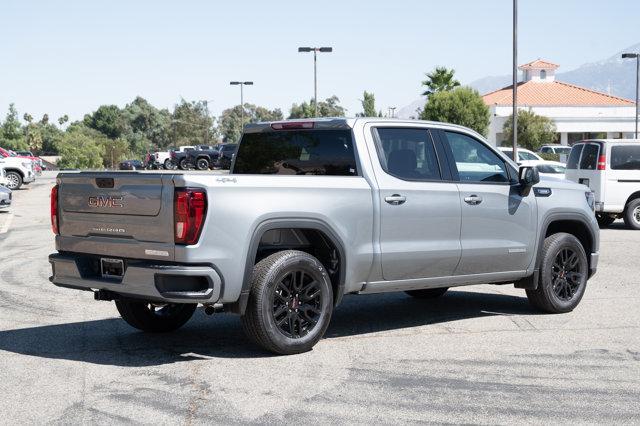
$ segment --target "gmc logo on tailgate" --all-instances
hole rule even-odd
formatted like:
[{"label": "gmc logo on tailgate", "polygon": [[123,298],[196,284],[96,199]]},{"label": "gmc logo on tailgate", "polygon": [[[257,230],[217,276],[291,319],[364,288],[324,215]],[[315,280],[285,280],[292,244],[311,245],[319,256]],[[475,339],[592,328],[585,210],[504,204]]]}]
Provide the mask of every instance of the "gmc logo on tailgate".
[{"label": "gmc logo on tailgate", "polygon": [[93,196],[88,198],[88,206],[91,207],[122,208],[123,206],[123,196],[105,196],[99,195],[101,196]]}]

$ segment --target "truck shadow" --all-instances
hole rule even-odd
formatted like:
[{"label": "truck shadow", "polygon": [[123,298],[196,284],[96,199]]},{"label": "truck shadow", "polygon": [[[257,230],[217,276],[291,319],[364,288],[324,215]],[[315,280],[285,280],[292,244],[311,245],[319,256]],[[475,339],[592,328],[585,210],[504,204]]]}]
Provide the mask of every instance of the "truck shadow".
[{"label": "truck shadow", "polygon": [[[244,336],[238,316],[223,314],[207,317],[202,310],[198,310],[191,321],[183,328],[173,333],[163,334],[148,334],[136,331],[119,318],[41,326],[10,330],[0,331],[0,350],[31,356],[87,362],[96,364],[132,367],[160,365],[177,362],[218,357],[229,358],[253,358],[271,356],[249,342]],[[443,323],[449,323],[465,319],[499,315],[528,315],[535,314],[524,297],[461,291],[451,291],[438,300],[416,300],[402,293],[395,293],[361,296],[347,296],[335,312],[325,339],[330,339]]]}]

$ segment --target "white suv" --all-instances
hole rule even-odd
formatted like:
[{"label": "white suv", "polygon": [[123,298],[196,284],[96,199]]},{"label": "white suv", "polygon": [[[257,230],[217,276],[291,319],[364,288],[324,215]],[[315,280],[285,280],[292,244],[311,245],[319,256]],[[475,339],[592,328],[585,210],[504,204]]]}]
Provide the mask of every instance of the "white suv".
[{"label": "white suv", "polygon": [[589,186],[595,195],[596,216],[601,226],[606,226],[612,223],[617,218],[622,217],[629,228],[634,229],[640,229],[640,140],[588,140],[577,143],[573,146],[567,165],[566,178],[573,181]]}]

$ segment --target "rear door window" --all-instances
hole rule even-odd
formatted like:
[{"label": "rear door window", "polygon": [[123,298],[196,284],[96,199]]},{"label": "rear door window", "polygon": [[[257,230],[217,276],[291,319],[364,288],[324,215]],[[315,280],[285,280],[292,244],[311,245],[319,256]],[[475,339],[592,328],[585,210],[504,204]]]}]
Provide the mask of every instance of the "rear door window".
[{"label": "rear door window", "polygon": [[232,174],[265,174],[357,176],[358,172],[351,131],[346,130],[287,130],[244,134],[238,148]]},{"label": "rear door window", "polygon": [[380,162],[384,170],[391,175],[404,180],[441,180],[441,174],[434,144],[429,130],[413,128],[377,128],[378,150]]},{"label": "rear door window", "polygon": [[578,164],[580,157],[581,154],[584,147],[584,144],[578,144],[573,146],[567,162],[567,169],[569,169],[574,170],[578,168]]},{"label": "rear door window", "polygon": [[640,145],[630,146],[622,146],[618,145],[611,148],[611,169],[618,170],[640,170]]},{"label": "rear door window", "polygon": [[580,162],[580,170],[596,170],[597,166],[599,151],[600,150],[599,145],[593,144],[586,144],[583,149],[582,156]]}]

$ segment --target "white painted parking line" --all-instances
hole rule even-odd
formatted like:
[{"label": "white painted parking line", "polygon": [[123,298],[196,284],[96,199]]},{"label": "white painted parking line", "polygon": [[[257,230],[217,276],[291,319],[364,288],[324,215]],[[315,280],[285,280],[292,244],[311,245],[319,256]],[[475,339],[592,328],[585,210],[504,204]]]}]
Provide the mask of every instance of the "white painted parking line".
[{"label": "white painted parking line", "polygon": [[3,234],[7,232],[8,231],[14,216],[13,217],[13,213],[9,213],[5,218],[5,219],[4,223],[0,226],[0,234]]}]

